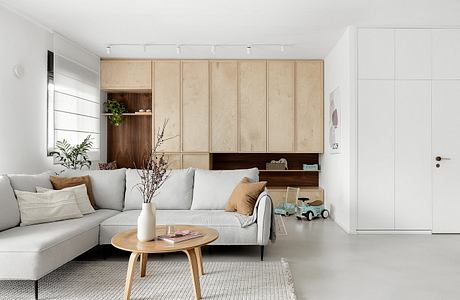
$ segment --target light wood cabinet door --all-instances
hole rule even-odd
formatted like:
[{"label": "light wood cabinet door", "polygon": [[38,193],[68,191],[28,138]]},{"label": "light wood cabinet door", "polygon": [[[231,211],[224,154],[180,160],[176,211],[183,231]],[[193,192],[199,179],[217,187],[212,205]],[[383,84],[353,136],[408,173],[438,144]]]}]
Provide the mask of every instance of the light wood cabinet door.
[{"label": "light wood cabinet door", "polygon": [[240,61],[238,66],[239,90],[239,132],[240,152],[266,152],[267,132],[267,119],[266,117],[267,111],[266,68],[266,61]]},{"label": "light wood cabinet door", "polygon": [[305,153],[323,153],[323,61],[298,61],[296,64],[296,76],[295,123],[295,151]]},{"label": "light wood cabinet door", "polygon": [[286,61],[269,61],[268,64],[268,152],[294,152],[294,88],[294,71],[295,66],[294,62]]},{"label": "light wood cabinet door", "polygon": [[153,88],[154,106],[154,130],[153,135],[156,136],[158,129],[162,127],[165,121],[167,120],[167,124],[165,134],[166,138],[172,137],[171,139],[167,140],[161,148],[162,151],[171,152],[181,152],[181,66],[180,61],[156,61],[154,64]]},{"label": "light wood cabinet door", "polygon": [[179,153],[166,153],[165,156],[169,163],[170,169],[181,169],[182,167],[182,155]]},{"label": "light wood cabinet door", "polygon": [[187,168],[191,167],[192,168],[209,169],[210,163],[209,153],[184,153],[182,156],[182,164],[183,168]]},{"label": "light wood cabinet door", "polygon": [[119,90],[123,91],[136,90],[142,91],[143,90],[151,90],[151,61],[145,60],[102,60],[100,66],[100,81],[101,89],[107,91],[115,91]]},{"label": "light wood cabinet door", "polygon": [[212,61],[211,64],[211,152],[237,152],[238,130],[237,120],[238,110],[238,67],[236,61]]},{"label": "light wood cabinet door", "polygon": [[[307,187],[305,188],[301,188],[300,190],[299,197],[306,197],[312,200],[323,200],[324,202],[324,192],[322,188],[320,187]],[[286,188],[268,188],[269,192],[270,195],[273,201],[273,203],[275,207],[279,205],[285,201],[286,192]]]},{"label": "light wood cabinet door", "polygon": [[205,152],[209,151],[209,72],[208,61],[183,61],[182,66],[182,142],[182,150],[185,152],[191,152],[198,151]]}]

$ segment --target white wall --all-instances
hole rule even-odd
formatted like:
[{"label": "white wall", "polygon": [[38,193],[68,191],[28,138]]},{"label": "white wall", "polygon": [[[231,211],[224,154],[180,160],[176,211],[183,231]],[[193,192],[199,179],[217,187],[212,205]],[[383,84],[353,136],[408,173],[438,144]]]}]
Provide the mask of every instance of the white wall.
[{"label": "white wall", "polygon": [[[42,172],[53,167],[52,159],[47,156],[46,142],[47,128],[47,50],[53,50],[53,34],[45,28],[20,16],[0,5],[0,39],[1,43],[0,52],[0,173],[31,173]],[[16,78],[13,74],[13,67],[20,63],[24,68],[24,77]],[[106,153],[104,148],[101,154]]]},{"label": "white wall", "polygon": [[[348,27],[340,39],[324,60],[324,66],[324,128],[325,132],[324,137],[325,150],[323,155],[321,155],[321,162],[320,185],[324,188],[327,205],[331,211],[331,216],[345,231],[350,232],[353,228],[351,212],[351,208],[355,201],[355,157],[356,146],[355,145],[355,123],[356,117],[355,113],[356,73],[356,29],[353,27]],[[342,150],[338,153],[333,154],[329,152],[328,146],[329,132],[329,94],[337,88],[339,88],[341,119]]]}]

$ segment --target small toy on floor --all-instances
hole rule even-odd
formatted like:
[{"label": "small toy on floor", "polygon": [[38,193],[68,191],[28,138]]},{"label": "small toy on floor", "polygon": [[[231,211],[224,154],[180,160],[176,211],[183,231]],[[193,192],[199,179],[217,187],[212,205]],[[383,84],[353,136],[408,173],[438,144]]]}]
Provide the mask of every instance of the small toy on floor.
[{"label": "small toy on floor", "polygon": [[326,219],[329,217],[329,211],[325,208],[323,200],[311,200],[308,198],[298,198],[298,204],[296,207],[296,219],[301,220],[304,216],[307,221],[311,221],[315,218],[323,217],[321,218]]}]

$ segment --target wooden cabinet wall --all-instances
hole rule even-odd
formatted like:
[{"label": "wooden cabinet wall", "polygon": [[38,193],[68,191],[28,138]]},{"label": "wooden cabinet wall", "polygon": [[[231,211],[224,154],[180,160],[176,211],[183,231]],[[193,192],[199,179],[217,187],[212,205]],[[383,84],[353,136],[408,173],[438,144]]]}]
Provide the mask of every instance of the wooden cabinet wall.
[{"label": "wooden cabinet wall", "polygon": [[111,91],[131,91],[129,90],[147,91],[151,89],[151,60],[102,60],[100,67],[100,84],[102,90]]},{"label": "wooden cabinet wall", "polygon": [[192,165],[192,160],[197,167],[209,166],[209,153],[264,153],[268,152],[291,153],[321,153],[323,149],[323,62],[319,60],[220,60],[160,60],[156,61],[140,60],[102,60],[101,65],[101,89],[132,92],[151,90],[153,113],[152,122],[152,138],[167,119],[166,137],[175,137],[166,142],[161,149],[171,155],[178,154],[178,166],[182,167]]},{"label": "wooden cabinet wall", "polygon": [[[313,187],[309,188],[301,188],[300,190],[299,197],[306,197],[312,200],[323,200],[324,202],[324,190],[320,187]],[[286,189],[284,188],[269,188],[269,192],[271,197],[273,201],[274,206],[276,206],[284,202],[285,201]]]},{"label": "wooden cabinet wall", "polygon": [[239,84],[238,88],[239,96],[239,115],[238,119],[239,125],[239,141],[240,145],[239,152],[267,152],[267,117],[266,66],[266,61],[241,61],[239,64]]}]

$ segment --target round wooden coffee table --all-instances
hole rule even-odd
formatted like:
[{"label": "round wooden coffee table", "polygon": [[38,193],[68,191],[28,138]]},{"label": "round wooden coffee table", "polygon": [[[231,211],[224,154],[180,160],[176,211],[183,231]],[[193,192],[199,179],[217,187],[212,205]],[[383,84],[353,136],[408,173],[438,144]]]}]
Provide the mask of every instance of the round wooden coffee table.
[{"label": "round wooden coffee table", "polygon": [[[157,240],[146,242],[142,242],[137,239],[137,233],[135,229],[121,232],[114,236],[111,241],[113,246],[119,249],[131,252],[128,268],[125,288],[124,299],[129,300],[131,292],[135,264],[140,256],[140,273],[141,277],[145,277],[148,255],[150,253],[185,252],[188,258],[194,287],[195,299],[201,299],[200,276],[204,274],[202,260],[201,247],[215,241],[219,236],[217,231],[213,229],[201,226],[181,225],[174,225],[176,230],[189,230],[199,232],[204,234],[204,236],[186,241],[173,244],[163,241]],[[162,235],[166,233],[166,226],[156,226],[156,235]]]}]

